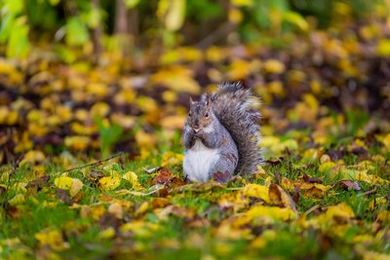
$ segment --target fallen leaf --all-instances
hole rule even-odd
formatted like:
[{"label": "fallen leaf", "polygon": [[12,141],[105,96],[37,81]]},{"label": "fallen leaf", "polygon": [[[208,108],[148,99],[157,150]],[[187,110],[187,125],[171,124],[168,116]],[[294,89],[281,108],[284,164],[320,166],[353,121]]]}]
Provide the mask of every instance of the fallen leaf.
[{"label": "fallen leaf", "polygon": [[266,202],[270,202],[269,194],[269,190],[268,187],[257,184],[248,184],[243,188],[242,193],[242,194],[248,197],[252,197],[259,198],[265,201]]},{"label": "fallen leaf", "polygon": [[99,180],[100,187],[104,190],[110,191],[111,190],[115,190],[121,183],[121,178],[117,175],[113,175],[111,176],[107,176],[103,177],[100,179]]},{"label": "fallen leaf", "polygon": [[158,175],[153,179],[153,183],[156,184],[164,184],[168,182],[172,178],[172,174],[167,168],[163,168],[158,171]]},{"label": "fallen leaf", "polygon": [[358,182],[356,181],[346,180],[342,180],[338,183],[343,189],[350,190],[354,190],[358,191],[362,189],[361,188]]},{"label": "fallen leaf", "polygon": [[296,208],[295,203],[290,196],[290,195],[285,192],[281,187],[276,184],[271,184],[269,187],[269,198],[271,203],[278,206],[286,207],[290,208],[295,212],[297,212]]},{"label": "fallen leaf", "polygon": [[69,244],[65,242],[62,235],[60,231],[55,229],[48,229],[39,232],[35,234],[35,238],[38,240],[41,246],[50,246],[53,250],[58,251],[62,251],[69,248]]},{"label": "fallen leaf", "polygon": [[68,190],[71,196],[72,197],[73,197],[82,189],[83,185],[83,184],[80,180],[76,178],[72,178],[67,176],[60,176],[62,177],[57,177],[54,181],[54,183],[59,189]]},{"label": "fallen leaf", "polygon": [[129,171],[123,175],[122,178],[128,181],[129,181],[132,186],[134,190],[142,190],[144,189],[141,184],[140,184],[138,180],[138,176],[133,171]]}]

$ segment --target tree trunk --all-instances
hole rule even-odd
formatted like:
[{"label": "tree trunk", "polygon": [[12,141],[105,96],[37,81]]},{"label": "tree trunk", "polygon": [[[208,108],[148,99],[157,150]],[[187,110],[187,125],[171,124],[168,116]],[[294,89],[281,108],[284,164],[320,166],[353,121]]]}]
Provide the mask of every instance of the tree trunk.
[{"label": "tree trunk", "polygon": [[128,24],[127,9],[125,5],[123,0],[116,0],[115,22],[115,33],[118,34],[126,34],[128,31]]},{"label": "tree trunk", "polygon": [[[99,19],[99,21],[95,28],[92,29],[92,34],[93,50],[96,61],[100,55],[102,51],[101,40],[102,33],[101,26],[101,22]],[[100,0],[92,0],[92,8],[96,10],[100,10]]]},{"label": "tree trunk", "polygon": [[133,9],[128,10],[128,32],[132,37],[132,42],[136,47],[139,41],[138,36],[139,38],[139,19],[138,10],[135,8],[131,8]]}]

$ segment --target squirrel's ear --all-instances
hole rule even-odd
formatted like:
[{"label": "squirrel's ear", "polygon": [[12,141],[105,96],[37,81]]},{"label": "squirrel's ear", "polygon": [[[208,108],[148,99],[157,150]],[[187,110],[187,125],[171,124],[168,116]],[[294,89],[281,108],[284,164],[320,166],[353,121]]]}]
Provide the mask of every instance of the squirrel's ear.
[{"label": "squirrel's ear", "polygon": [[206,102],[207,106],[210,106],[212,104],[212,100],[210,95],[207,95],[206,98]]},{"label": "squirrel's ear", "polygon": [[192,98],[191,96],[189,97],[190,105],[193,105],[195,103]]}]

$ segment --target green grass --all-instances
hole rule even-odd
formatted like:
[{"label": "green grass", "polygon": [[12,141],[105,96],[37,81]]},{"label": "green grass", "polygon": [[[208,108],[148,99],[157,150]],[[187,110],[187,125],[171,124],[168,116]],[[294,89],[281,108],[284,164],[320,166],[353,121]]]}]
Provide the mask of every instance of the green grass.
[{"label": "green grass", "polygon": [[[249,230],[250,237],[225,238],[218,236],[219,229],[227,221],[247,209],[235,213],[232,209],[222,209],[218,203],[222,197],[236,194],[249,180],[239,178],[222,188],[194,190],[190,189],[181,192],[162,194],[158,193],[146,196],[137,196],[130,194],[117,194],[117,190],[132,190],[132,185],[126,181],[122,181],[119,187],[112,191],[105,191],[89,178],[87,173],[94,171],[104,171],[105,164],[87,169],[71,171],[68,176],[79,179],[84,183],[81,199],[69,206],[57,198],[54,180],[63,169],[62,165],[48,162],[44,167],[44,174],[50,176],[50,180],[41,190],[24,192],[25,202],[13,207],[7,202],[21,191],[10,188],[1,194],[2,207],[0,239],[1,245],[0,258],[12,258],[24,255],[31,257],[40,252],[52,252],[65,258],[84,257],[91,259],[101,259],[109,257],[133,257],[167,259],[175,258],[196,259],[208,256],[230,259],[246,256],[246,258],[271,257],[278,257],[282,259],[299,258],[349,259],[359,257],[354,238],[359,235],[369,234],[375,237],[372,227],[376,221],[379,212],[386,210],[385,204],[381,203],[373,207],[374,200],[383,201],[388,193],[390,186],[359,181],[361,191],[345,190],[335,184],[342,178],[338,176],[330,177],[319,171],[320,162],[316,160],[307,164],[298,156],[289,154],[278,165],[265,165],[264,169],[270,180],[264,177],[252,179],[250,182],[263,185],[268,181],[276,182],[278,178],[287,178],[292,181],[300,181],[304,174],[322,181],[324,185],[333,187],[319,198],[302,194],[296,205],[300,216],[316,205],[323,209],[343,202],[350,206],[356,216],[342,234],[335,236],[330,232],[310,227],[305,228],[296,221],[272,221],[267,224],[254,224],[242,227]],[[133,171],[137,174],[140,184],[147,189],[154,185],[153,180],[158,173],[148,173],[144,170],[161,165],[163,151],[168,151],[167,147],[162,147],[160,151],[143,160],[127,161],[115,164],[112,168],[122,175],[128,171]],[[115,201],[124,201],[132,203],[120,219],[109,217],[105,224],[102,217],[82,217],[81,207],[93,208],[97,205],[102,205],[107,216],[108,207]],[[62,250],[51,250],[50,246],[42,247],[35,236],[38,232],[52,229],[59,230],[68,247]],[[34,166],[22,166],[12,173],[6,183],[9,188],[18,183],[34,180]],[[390,245],[383,240],[374,239],[369,243],[364,245],[365,249],[383,253],[390,253]],[[139,232],[121,232],[120,225],[139,221],[145,223],[146,227],[139,227]],[[354,155],[343,158],[346,166],[358,165],[359,161]],[[183,212],[171,212],[163,217],[158,215],[170,204]],[[115,233],[112,237],[104,238],[100,233],[108,226],[114,227]],[[156,198],[167,200],[169,204],[156,209],[151,206]],[[169,167],[173,176],[182,177],[181,165]],[[17,238],[21,241],[17,245],[7,246],[7,239]],[[145,201],[149,203],[145,212],[137,215],[137,211]],[[369,174],[381,175],[381,168],[378,164]],[[257,247],[252,245],[256,238],[263,239],[263,245]],[[368,197],[362,193],[373,189],[377,191]],[[308,220],[319,214],[314,212],[309,215]],[[180,146],[175,144],[174,151],[180,152]],[[193,212],[194,216],[185,215],[189,212]],[[156,225],[156,230],[147,225]]]}]

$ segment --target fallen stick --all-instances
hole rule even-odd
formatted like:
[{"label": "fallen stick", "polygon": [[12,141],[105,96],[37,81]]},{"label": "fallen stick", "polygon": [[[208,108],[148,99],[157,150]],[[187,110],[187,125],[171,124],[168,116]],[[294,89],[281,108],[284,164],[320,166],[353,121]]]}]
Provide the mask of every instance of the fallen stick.
[{"label": "fallen stick", "polygon": [[125,153],[121,152],[116,154],[115,154],[111,156],[101,160],[98,160],[98,161],[86,164],[72,168],[62,171],[61,174],[68,172],[85,168],[101,164],[108,161],[121,156]]}]

